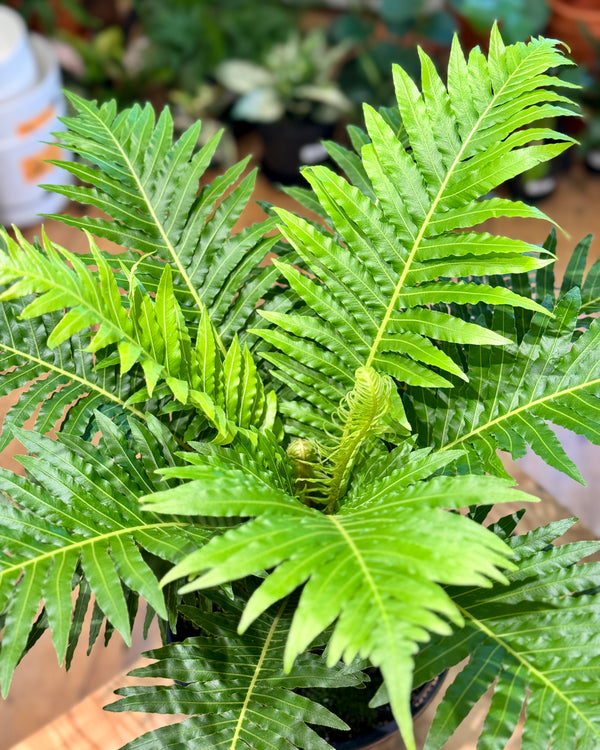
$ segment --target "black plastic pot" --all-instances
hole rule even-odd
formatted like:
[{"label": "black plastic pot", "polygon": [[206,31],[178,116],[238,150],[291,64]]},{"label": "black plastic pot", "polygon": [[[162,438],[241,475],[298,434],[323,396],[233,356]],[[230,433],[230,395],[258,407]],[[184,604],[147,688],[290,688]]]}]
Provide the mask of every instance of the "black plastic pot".
[{"label": "black plastic pot", "polygon": [[341,742],[334,742],[330,741],[331,746],[337,750],[372,750],[376,750],[378,744],[397,731],[398,728],[396,722],[392,720],[386,724],[375,730],[367,735],[363,735],[359,737]]},{"label": "black plastic pot", "polygon": [[[371,750],[376,750],[384,741],[398,730],[397,725],[392,716],[389,705],[378,709],[378,725],[367,732],[351,738],[337,741],[327,736],[327,740],[335,750]],[[411,711],[413,718],[417,717],[433,699],[441,686],[446,675],[446,672],[413,690],[411,697]],[[341,716],[350,724],[349,717]],[[328,706],[336,712],[336,706]]]},{"label": "black plastic pot", "polygon": [[294,121],[290,120],[276,123],[266,123],[258,125],[258,129],[263,141],[264,149],[261,165],[262,170],[266,177],[272,181],[281,183],[285,185],[307,185],[300,173],[300,167],[325,163],[328,159],[328,155],[321,141],[330,138],[333,133],[333,125],[316,123],[308,121]]}]

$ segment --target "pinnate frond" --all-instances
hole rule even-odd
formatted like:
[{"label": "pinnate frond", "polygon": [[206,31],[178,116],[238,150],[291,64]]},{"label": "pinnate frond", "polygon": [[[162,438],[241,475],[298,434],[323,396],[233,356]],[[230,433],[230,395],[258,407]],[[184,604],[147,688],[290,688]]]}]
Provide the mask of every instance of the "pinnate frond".
[{"label": "pinnate frond", "polygon": [[0,279],[7,287],[0,296],[0,301],[18,299],[36,293],[20,313],[23,319],[43,317],[43,323],[49,324],[48,316],[67,309],[60,319],[55,318],[47,337],[48,348],[59,347],[76,334],[90,336],[86,352],[93,354],[111,349],[115,352],[122,377],[138,364],[144,374],[145,386],[128,395],[127,406],[151,399],[156,392],[163,398],[170,396],[193,413],[198,412],[200,416],[193,422],[197,437],[208,426],[222,443],[230,441],[238,429],[271,427],[275,416],[275,393],[266,394],[259,374],[247,346],[241,347],[235,336],[226,352],[205,308],[194,328],[187,324],[173,288],[171,265],[163,264],[161,277],[155,294],[150,296],[133,273],[127,277],[128,288],[122,291],[107,260],[90,238],[92,254],[97,270],[93,270],[77,257],[44,238],[42,249],[35,247],[19,235],[17,242],[5,234],[6,253],[0,253]]},{"label": "pinnate frond", "polygon": [[[264,315],[276,327],[255,331],[280,352],[264,356],[276,366],[275,372],[305,403],[282,406],[295,420],[314,427],[323,409],[319,397],[306,394],[307,389],[318,393],[345,392],[354,387],[352,374],[361,366],[371,366],[410,386],[448,387],[452,378],[462,374],[461,364],[438,346],[437,342],[490,345],[507,343],[499,333],[462,319],[449,307],[482,303],[542,311],[537,303],[506,288],[488,285],[483,277],[493,274],[519,273],[537,269],[551,261],[541,249],[525,242],[471,230],[487,218],[499,215],[542,216],[540,211],[506,199],[485,197],[500,183],[568,148],[570,138],[548,128],[528,126],[544,116],[572,113],[568,99],[554,90],[561,82],[546,71],[567,63],[552,41],[541,39],[505,48],[496,28],[492,31],[489,58],[476,49],[466,62],[457,40],[453,45],[446,87],[425,54],[421,54],[422,90],[396,65],[394,73],[402,135],[390,128],[389,119],[366,106],[366,140],[361,140],[360,167],[355,157],[344,160],[363,189],[366,176],[371,189],[361,190],[323,166],[303,171],[333,231],[329,231],[280,208],[274,211],[281,218],[281,230],[311,272],[310,278],[283,260],[277,264],[288,284],[305,306],[297,313]],[[301,364],[303,377],[295,374]]]},{"label": "pinnate frond", "polygon": [[564,532],[564,523],[558,522],[510,540],[517,569],[508,574],[509,585],[485,591],[452,589],[448,592],[464,617],[464,626],[448,638],[436,638],[423,648],[415,678],[420,681],[442,669],[468,658],[468,663],[456,677],[437,712],[426,746],[427,750],[439,750],[487,689],[492,687],[493,695],[477,747],[482,750],[503,750],[525,712],[521,744],[522,750],[545,750],[550,747],[592,750],[600,743],[600,704],[595,676],[600,666],[600,645],[598,637],[598,593],[600,582],[599,563],[575,564],[600,549],[599,542],[578,542],[554,547],[551,543]]},{"label": "pinnate frond", "polygon": [[[103,431],[104,438],[99,448],[74,436],[62,435],[57,442],[24,430],[15,432],[30,454],[19,459],[27,471],[27,479],[5,470],[0,471],[0,610],[5,626],[0,653],[0,681],[3,697],[8,692],[14,668],[30,644],[28,639],[41,603],[44,602],[45,627],[50,628],[59,663],[78,640],[91,592],[95,596],[98,629],[104,618],[129,643],[132,625],[128,603],[129,596],[142,596],[161,617],[166,618],[164,597],[146,554],[172,562],[181,558],[187,548],[208,537],[208,532],[188,528],[190,524],[139,510],[138,496],[162,485],[155,477],[150,455],[160,466],[178,461],[159,423],[153,423],[152,433],[141,423],[132,427],[136,445],[127,446],[126,437],[105,417],[97,413],[96,421]],[[135,458],[136,448],[143,448],[147,457],[146,466]],[[79,587],[75,608],[71,591]]]},{"label": "pinnate frond", "polygon": [[120,373],[117,365],[95,370],[93,356],[86,348],[86,343],[78,334],[52,348],[48,344],[48,338],[60,321],[59,314],[54,314],[34,319],[22,319],[20,315],[32,298],[26,297],[12,302],[0,301],[0,396],[16,396],[13,403],[7,404],[0,440],[0,450],[4,449],[13,437],[12,426],[22,427],[25,422],[33,421],[32,427],[42,434],[54,430],[59,423],[63,432],[81,435],[93,433],[94,413],[97,408],[116,415],[132,414],[142,418],[143,414],[127,400],[144,385],[143,376],[138,372]]},{"label": "pinnate frond", "polygon": [[[64,146],[82,160],[52,162],[76,176],[83,184],[46,187],[76,201],[102,209],[111,219],[57,215],[52,218],[116,242],[125,250],[120,262],[130,268],[140,264],[140,254],[148,256],[140,265],[145,288],[155,291],[166,261],[172,266],[174,289],[185,316],[194,319],[206,308],[227,342],[253,315],[255,305],[274,283],[274,268],[259,266],[277,241],[277,236],[268,236],[275,223],[272,219],[235,234],[234,228],[252,194],[256,173],[247,174],[238,184],[248,160],[236,164],[207,184],[205,174],[222,134],[216,134],[201,150],[196,150],[201,124],[196,122],[173,144],[173,119],[167,107],[156,120],[152,105],[135,105],[118,113],[114,101],[99,106],[68,92],[76,116],[62,119],[67,129],[57,134]],[[237,294],[244,288],[242,305]]]},{"label": "pinnate frond", "polygon": [[106,707],[113,712],[130,710],[161,713],[185,714],[190,717],[176,724],[153,731],[127,744],[124,749],[190,747],[211,750],[216,747],[246,748],[273,747],[327,750],[330,746],[307,723],[345,729],[346,725],[327,709],[304,696],[294,692],[294,688],[315,687],[333,688],[361,684],[362,675],[342,666],[327,667],[322,657],[309,653],[304,653],[287,673],[283,668],[283,654],[291,623],[290,608],[286,602],[261,616],[242,637],[235,631],[240,613],[238,603],[219,599],[221,612],[202,612],[185,606],[182,611],[202,635],[145,654],[157,662],[133,671],[130,675],[145,678],[159,677],[177,681],[178,685],[133,687],[117,690],[122,699]]},{"label": "pinnate frond", "polygon": [[[500,568],[511,566],[504,543],[484,528],[459,514],[444,512],[473,503],[532,498],[508,487],[512,482],[487,476],[431,476],[457,457],[448,453],[439,460],[422,451],[409,458],[401,451],[391,453],[382,475],[356,484],[357,488],[336,514],[326,514],[309,507],[289,493],[289,481],[279,484],[274,477],[265,479],[249,465],[230,464],[225,457],[202,463],[202,455],[193,459],[193,465],[164,471],[165,476],[180,476],[192,481],[145,498],[145,507],[156,512],[190,516],[254,518],[216,538],[178,564],[164,580],[192,576],[181,592],[207,588],[268,569],[273,569],[247,603],[240,626],[243,631],[268,608],[303,585],[285,649],[285,665],[288,669],[312,641],[334,624],[327,651],[330,665],[342,658],[349,664],[358,654],[382,668],[394,712],[410,747],[412,734],[409,704],[413,658],[419,643],[428,639],[430,632],[448,632],[448,620],[461,625],[462,618],[440,585],[459,582],[487,587],[491,580],[505,580]],[[344,586],[340,586],[339,571],[344,570]]]},{"label": "pinnate frond", "polygon": [[529,445],[546,463],[582,482],[580,472],[567,454],[550,426],[554,424],[571,430],[600,445],[600,363],[597,356],[600,326],[596,318],[583,333],[580,328],[583,308],[579,289],[575,286],[555,304],[552,317],[534,314],[518,343],[517,321],[510,314],[497,312],[490,320],[491,325],[514,339],[515,343],[500,349],[479,348],[470,350],[468,362],[469,386],[456,386],[452,392],[439,390],[433,393],[419,390],[410,393],[416,429],[423,444],[434,445],[443,450],[464,448],[472,470],[503,471],[496,457],[496,449],[508,451],[514,459],[521,457]]}]

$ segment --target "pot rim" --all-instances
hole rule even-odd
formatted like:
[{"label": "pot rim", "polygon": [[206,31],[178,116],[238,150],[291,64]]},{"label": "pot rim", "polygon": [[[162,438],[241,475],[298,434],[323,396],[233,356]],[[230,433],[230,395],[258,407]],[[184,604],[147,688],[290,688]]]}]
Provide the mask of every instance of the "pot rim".
[{"label": "pot rim", "polygon": [[573,2],[568,3],[563,0],[547,0],[549,6],[553,12],[557,14],[575,21],[583,22],[588,21],[600,22],[600,9],[589,8],[580,6]]}]

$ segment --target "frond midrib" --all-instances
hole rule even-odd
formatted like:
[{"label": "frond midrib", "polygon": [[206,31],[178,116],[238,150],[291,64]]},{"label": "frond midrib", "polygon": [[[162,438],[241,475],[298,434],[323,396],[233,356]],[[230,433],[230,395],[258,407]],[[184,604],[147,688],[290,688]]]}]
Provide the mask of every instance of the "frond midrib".
[{"label": "frond midrib", "polygon": [[44,561],[49,560],[58,555],[73,551],[81,550],[87,546],[91,546],[103,541],[108,541],[119,537],[125,535],[168,528],[184,528],[190,524],[179,522],[164,522],[117,529],[106,533],[74,542],[51,550],[39,555],[34,558],[28,559],[4,568],[0,569],[0,581],[6,575],[17,574]]},{"label": "frond midrib", "polygon": [[112,131],[106,124],[97,114],[95,109],[87,107],[87,111],[100,125],[110,139],[115,145],[123,159],[140,192],[143,200],[147,207],[153,221],[177,269],[189,290],[200,312],[204,311],[204,305],[194,285],[192,280],[187,273],[170,239],[161,223],[132,163],[121,144]]},{"label": "frond midrib", "polygon": [[144,413],[139,411],[131,405],[126,405],[128,404],[112,392],[102,388],[96,384],[78,375],[74,372],[69,371],[55,365],[42,358],[33,356],[30,352],[21,350],[4,344],[1,344],[0,349],[10,352],[31,362],[39,365],[68,379],[79,383],[90,390],[94,391],[108,400],[120,406],[142,420],[146,422],[146,417]]},{"label": "frond midrib", "polygon": [[462,144],[439,189],[416,237],[401,274],[374,339],[366,361],[365,366],[371,366],[374,359],[378,352],[379,347],[399,298],[411,266],[433,216],[444,195],[445,190],[467,147],[477,132],[480,125],[509,82],[517,75],[522,64],[522,60],[500,89],[496,92]]},{"label": "frond midrib", "polygon": [[540,405],[545,404],[561,397],[570,395],[590,387],[596,386],[600,386],[600,377],[562,390],[553,392],[550,394],[528,402],[517,408],[503,414],[474,429],[469,432],[462,435],[451,442],[444,445],[439,448],[440,451],[446,451],[485,432],[494,426],[499,424],[517,415],[522,414]]},{"label": "frond midrib", "polygon": [[456,606],[464,617],[466,621],[470,621],[474,627],[484,633],[487,637],[500,646],[534,677],[539,680],[542,684],[561,700],[573,712],[585,723],[595,736],[600,737],[600,730],[597,728],[568,696],[560,690],[558,686],[521,654],[513,649],[508,643],[498,636],[480,620],[472,615],[469,610],[462,607],[455,601]]},{"label": "frond midrib", "polygon": [[230,750],[236,750],[240,736],[245,717],[248,712],[251,699],[258,681],[272,641],[274,637],[287,602],[284,600],[279,610],[275,616],[266,637],[257,662],[247,689],[243,704],[241,708],[230,745]]},{"label": "frond midrib", "polygon": [[600,301],[600,296],[594,298],[588,299],[583,301],[580,309],[580,313],[586,312],[588,308],[592,307],[593,309]]},{"label": "frond midrib", "polygon": [[343,524],[333,515],[328,515],[327,518],[336,528],[338,532],[357,560],[374,598],[377,607],[379,611],[385,627],[390,643],[393,639],[393,630],[388,611],[385,606],[379,590],[367,565],[350,534],[346,530]]}]

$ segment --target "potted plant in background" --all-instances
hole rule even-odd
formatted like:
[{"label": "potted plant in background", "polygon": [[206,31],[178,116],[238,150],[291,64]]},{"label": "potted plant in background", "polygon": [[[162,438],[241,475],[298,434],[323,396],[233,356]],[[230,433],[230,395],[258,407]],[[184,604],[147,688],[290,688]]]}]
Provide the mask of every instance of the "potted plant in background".
[{"label": "potted plant in background", "polygon": [[350,103],[339,87],[336,77],[340,64],[349,51],[351,43],[344,41],[330,46],[323,28],[314,28],[304,34],[294,33],[283,43],[273,45],[265,55],[261,64],[249,60],[227,59],[215,68],[215,78],[234,96],[231,118],[258,124],[265,148],[261,162],[264,173],[271,179],[288,184],[301,180],[299,169],[302,165],[321,163],[327,155],[320,141],[331,136],[335,124],[350,111]]},{"label": "potted plant in background", "polygon": [[598,44],[600,40],[600,10],[595,0],[574,0],[568,3],[561,0],[548,0],[550,14],[547,31],[549,35],[555,35],[567,44],[573,57],[577,63],[591,67],[597,66],[598,54]]},{"label": "potted plant in background", "polygon": [[331,23],[330,34],[334,41],[348,40],[353,42],[352,51],[341,67],[338,80],[343,91],[353,103],[356,113],[360,116],[362,104],[367,103],[375,107],[392,106],[395,98],[394,87],[389,72],[393,64],[399,64],[413,77],[418,77],[420,68],[417,47],[421,45],[438,66],[445,66],[456,23],[454,19],[443,7],[420,0],[409,3],[386,2],[378,3],[352,3]]},{"label": "potted plant in background", "polygon": [[[79,0],[9,0],[5,4],[15,8],[24,18],[30,29],[51,36],[59,30],[68,30],[72,33],[78,33],[86,36],[96,23],[96,15],[95,10],[91,12],[90,8]],[[104,7],[109,13],[114,10],[114,2],[105,2]]]},{"label": "potted plant in background", "polygon": [[257,62],[274,43],[285,41],[290,31],[298,22],[299,11],[290,5],[274,0],[225,0],[217,4],[209,0],[134,0],[133,4],[140,33],[148,39],[147,69],[153,78],[162,82],[167,90],[175,89],[193,93],[199,84],[210,77],[219,63],[235,54]]},{"label": "potted plant in background", "polygon": [[[439,749],[488,686],[494,691],[484,730],[486,747],[501,748],[524,715],[523,748],[595,748],[600,738],[600,704],[594,678],[600,661],[598,563],[573,564],[600,548],[597,542],[552,546],[572,522],[552,523],[525,535],[515,532],[520,512],[486,527],[490,505],[536,499],[513,488],[496,450],[519,455],[528,444],[551,465],[579,476],[548,424],[563,425],[597,442],[600,384],[597,266],[584,276],[586,243],[579,245],[558,294],[554,291],[552,237],[544,248],[474,229],[485,219],[505,215],[544,219],[538,208],[488,195],[497,184],[567,149],[569,137],[534,125],[538,120],[572,111],[552,71],[566,61],[550,40],[505,46],[494,28],[487,58],[476,48],[467,59],[454,41],[446,86],[422,53],[422,92],[399,66],[393,70],[399,105],[396,114],[365,108],[365,131],[352,130],[357,151],[336,151],[349,180],[322,166],[304,171],[312,189],[295,193],[325,217],[324,226],[278,208],[262,224],[231,233],[252,192],[254,174],[237,165],[197,191],[216,139],[194,154],[199,125],[171,144],[172,119],[166,109],[156,122],[150,105],[123,111],[71,97],[77,114],[65,121],[64,145],[84,159],[62,165],[86,184],[57,189],[69,197],[102,208],[110,218],[61,217],[90,234],[90,256],[73,255],[43,237],[38,245],[4,232],[0,259],[2,392],[25,389],[3,424],[3,444],[16,435],[27,449],[23,476],[1,471],[0,682],[6,696],[15,666],[48,627],[60,661],[70,662],[93,593],[96,628],[104,619],[107,639],[116,629],[127,642],[141,597],[165,630],[191,622],[201,634],[156,650],[138,677],[164,677],[171,682],[127,688],[109,709],[188,714],[187,719],[129,742],[127,748],[328,748],[313,726],[345,727],[331,712],[299,691],[362,684],[369,664],[379,668],[384,682],[371,702],[390,705],[408,748],[414,750],[410,690],[466,659],[439,708],[426,747]],[[125,248],[119,257],[100,253],[91,234],[115,240]]]}]

